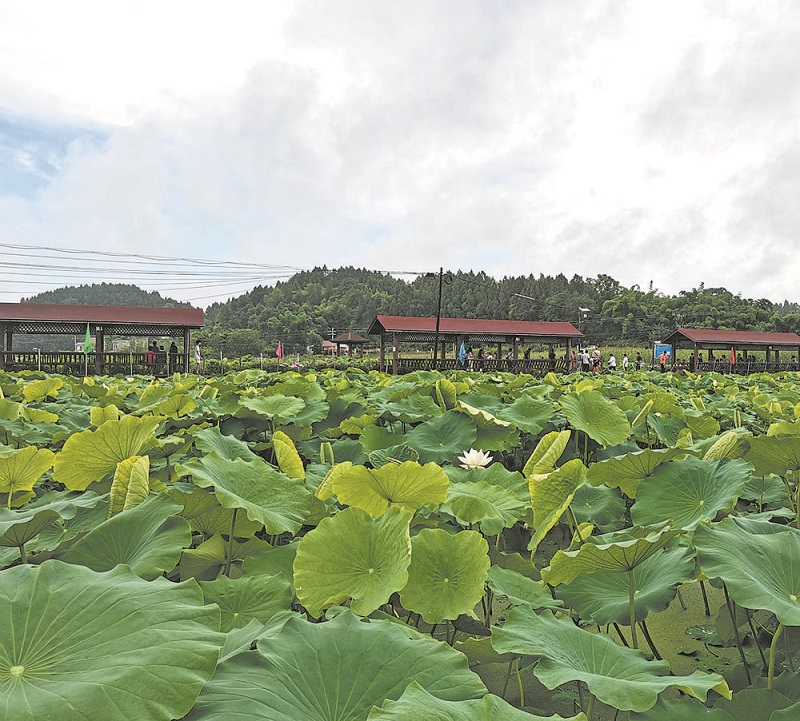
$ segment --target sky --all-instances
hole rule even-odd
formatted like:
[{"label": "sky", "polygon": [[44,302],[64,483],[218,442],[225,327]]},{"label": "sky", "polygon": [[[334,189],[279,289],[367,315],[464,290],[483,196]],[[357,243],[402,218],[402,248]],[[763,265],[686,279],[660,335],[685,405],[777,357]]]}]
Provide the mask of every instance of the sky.
[{"label": "sky", "polygon": [[126,282],[204,307],[309,268],[351,266],[389,272],[483,271],[496,278],[524,275],[611,276],[623,285],[673,294],[701,286],[726,288],[745,297],[800,302],[797,254],[800,220],[800,7],[796,0],[631,2],[612,0],[240,0],[229,2],[198,0],[0,0],[0,302],[13,302],[50,288],[93,282]]}]

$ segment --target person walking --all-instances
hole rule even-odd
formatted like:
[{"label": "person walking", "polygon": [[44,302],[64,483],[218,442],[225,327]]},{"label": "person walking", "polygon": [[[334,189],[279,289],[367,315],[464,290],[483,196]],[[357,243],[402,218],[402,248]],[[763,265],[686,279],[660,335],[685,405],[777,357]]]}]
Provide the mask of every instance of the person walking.
[{"label": "person walking", "polygon": [[625,353],[622,360],[622,368],[625,374],[628,370],[629,366],[629,361],[627,353]]},{"label": "person walking", "polygon": [[608,362],[609,371],[613,373],[617,370],[616,369],[617,364],[615,355],[612,352],[609,357]]},{"label": "person walking", "polygon": [[169,373],[172,374],[177,371],[177,365],[178,347],[173,339],[169,348]]},{"label": "person walking", "polygon": [[194,373],[198,374],[202,374],[202,360],[201,341],[199,340],[195,343],[194,356],[195,364],[194,369]]}]

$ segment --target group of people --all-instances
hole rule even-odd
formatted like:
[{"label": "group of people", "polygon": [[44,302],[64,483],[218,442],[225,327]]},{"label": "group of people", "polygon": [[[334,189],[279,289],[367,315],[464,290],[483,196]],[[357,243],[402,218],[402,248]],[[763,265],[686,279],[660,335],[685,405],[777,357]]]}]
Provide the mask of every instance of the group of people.
[{"label": "group of people", "polygon": [[[584,348],[580,349],[578,354],[573,350],[569,358],[571,370],[575,371],[579,370],[583,372],[598,374],[603,372],[604,365],[607,365],[608,372],[616,372],[618,368],[618,364],[616,356],[611,352],[607,360],[603,357],[599,348],[595,347],[590,353],[588,348]],[[622,357],[620,365],[623,372],[627,372],[631,369],[638,370],[643,369],[645,364],[640,352],[639,354],[638,351],[635,360],[632,364],[626,352]]]},{"label": "group of people", "polygon": [[149,345],[145,354],[145,362],[150,373],[155,376],[164,376],[180,370],[178,364],[178,348],[174,340],[167,351],[162,344],[160,347],[155,341]]}]

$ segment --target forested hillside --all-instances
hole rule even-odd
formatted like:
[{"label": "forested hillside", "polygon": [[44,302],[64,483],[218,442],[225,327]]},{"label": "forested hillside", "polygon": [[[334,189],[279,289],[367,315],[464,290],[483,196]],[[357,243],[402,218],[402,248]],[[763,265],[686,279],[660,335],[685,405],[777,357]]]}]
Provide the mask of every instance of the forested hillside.
[{"label": "forested hillside", "polygon": [[80,305],[110,305],[144,307],[190,307],[191,304],[163,297],[156,291],[145,291],[134,285],[102,282],[104,283],[66,287],[44,292],[28,298],[23,298],[22,302]]}]

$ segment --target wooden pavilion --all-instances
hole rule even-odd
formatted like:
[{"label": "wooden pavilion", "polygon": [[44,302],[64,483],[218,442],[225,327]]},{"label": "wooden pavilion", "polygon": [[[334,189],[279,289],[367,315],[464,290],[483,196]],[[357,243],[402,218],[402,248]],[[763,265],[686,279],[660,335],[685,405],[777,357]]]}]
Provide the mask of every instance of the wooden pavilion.
[{"label": "wooden pavilion", "polygon": [[[188,373],[190,358],[190,331],[204,327],[203,309],[42,304],[34,303],[0,303],[0,369],[14,370],[34,368],[50,372],[82,374],[88,364],[98,376],[115,372],[153,372],[146,365],[145,353],[114,353],[105,350],[105,337],[112,335],[158,338],[183,338],[183,347],[176,359],[175,368]],[[14,352],[13,347],[14,334],[69,335],[84,337],[87,327],[94,338],[95,352],[88,354],[88,360],[82,352]]]},{"label": "wooden pavilion", "polygon": [[[488,345],[497,349],[497,355],[490,360],[483,360],[475,370],[493,370],[542,374],[551,370],[570,371],[569,359],[574,343],[584,335],[569,322],[546,322],[476,319],[440,318],[437,326],[437,318],[378,315],[369,328],[368,335],[378,335],[380,340],[380,369],[396,374],[435,367],[432,359],[401,358],[399,348],[401,343],[416,343],[430,345],[441,344],[441,354],[436,353],[436,367],[440,370],[464,367],[459,363],[457,355],[462,343],[467,347],[474,345]],[[551,352],[549,359],[536,359],[520,358],[520,347],[538,343],[550,346]],[[553,352],[556,346],[565,348],[565,354],[556,360]],[[454,350],[451,357],[445,356],[448,345]],[[391,366],[387,361],[387,348],[391,350]],[[508,357],[503,357],[504,348]]]},{"label": "wooden pavilion", "polygon": [[336,346],[335,351],[337,356],[342,355],[342,346],[347,346],[347,355],[352,357],[356,348],[362,349],[370,341],[361,335],[352,331],[348,331],[334,337],[332,341]]},{"label": "wooden pavilion", "polygon": [[[800,335],[793,333],[719,330],[684,328],[679,327],[661,342],[674,346],[676,356],[679,349],[692,350],[690,368],[697,370],[711,370],[744,374],[756,372],[771,372],[791,370],[798,370],[798,358],[800,358]],[[756,351],[765,352],[765,361],[755,360],[748,354]],[[701,351],[707,352],[705,359],[700,355]],[[791,361],[785,357],[791,352]],[[782,361],[781,351],[785,353]]]}]

